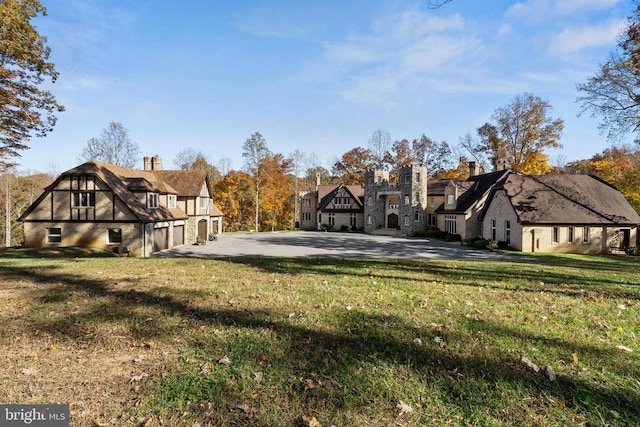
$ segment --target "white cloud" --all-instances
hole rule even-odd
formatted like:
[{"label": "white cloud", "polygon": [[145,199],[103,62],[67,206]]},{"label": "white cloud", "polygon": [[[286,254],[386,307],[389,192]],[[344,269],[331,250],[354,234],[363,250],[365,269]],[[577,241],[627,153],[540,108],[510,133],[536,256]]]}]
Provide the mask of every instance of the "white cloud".
[{"label": "white cloud", "polygon": [[392,105],[398,96],[410,96],[410,92],[413,88],[423,86],[429,79],[429,75],[444,74],[454,70],[457,64],[474,54],[481,46],[480,39],[464,33],[464,22],[461,16],[457,14],[446,17],[433,16],[417,9],[411,9],[376,21],[369,32],[349,35],[348,40],[325,44],[326,51],[323,60],[309,70],[307,76],[315,79],[340,82],[337,91],[350,101],[377,105]]},{"label": "white cloud", "polygon": [[560,55],[575,53],[586,48],[605,46],[609,46],[615,43],[616,39],[620,34],[627,22],[623,20],[611,20],[597,25],[589,26],[587,25],[567,28],[554,37],[550,45],[550,51],[555,54]]},{"label": "white cloud", "polygon": [[529,0],[517,3],[508,9],[506,13],[507,17],[526,21],[530,23],[544,21],[552,17],[561,16],[566,16],[596,10],[600,10],[610,8],[616,5],[621,0]]},{"label": "white cloud", "polygon": [[497,37],[501,38],[505,37],[509,35],[513,32],[513,30],[512,26],[506,24],[502,24],[498,29],[497,33]]}]

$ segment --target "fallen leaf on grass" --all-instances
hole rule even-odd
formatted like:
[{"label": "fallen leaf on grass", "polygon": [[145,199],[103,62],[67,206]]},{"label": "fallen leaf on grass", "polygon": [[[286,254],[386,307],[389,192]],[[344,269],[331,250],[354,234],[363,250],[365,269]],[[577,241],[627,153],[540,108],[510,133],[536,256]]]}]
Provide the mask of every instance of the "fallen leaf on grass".
[{"label": "fallen leaf on grass", "polygon": [[618,345],[617,347],[616,345],[616,348],[627,352],[631,352],[634,351],[630,348],[622,345]]},{"label": "fallen leaf on grass", "polygon": [[246,414],[250,414],[252,412],[252,408],[249,405],[245,404],[237,404],[233,406],[232,409],[235,409],[240,410]]},{"label": "fallen leaf on grass", "polygon": [[522,362],[537,373],[541,370],[540,369],[538,365],[534,363],[526,357],[524,355],[521,359]]},{"label": "fallen leaf on grass", "polygon": [[138,375],[133,375],[130,380],[129,383],[132,383],[141,381],[143,379],[148,377],[149,375],[146,373],[144,372]]},{"label": "fallen leaf on grass", "polygon": [[305,379],[304,383],[304,387],[305,391],[307,390],[316,388],[316,385],[314,381],[310,379]]},{"label": "fallen leaf on grass", "polygon": [[565,409],[566,407],[565,403],[562,401],[554,398],[553,401],[554,405],[560,409]]},{"label": "fallen leaf on grass", "polygon": [[413,412],[413,408],[401,400],[400,400],[396,407],[400,410],[400,415],[408,414],[409,413]]},{"label": "fallen leaf on grass", "polygon": [[321,427],[320,424],[315,417],[312,417],[310,418],[306,416],[303,416],[302,418],[304,423],[310,427]]},{"label": "fallen leaf on grass", "polygon": [[37,373],[37,371],[33,369],[27,368],[23,368],[25,369],[22,369],[21,373],[24,375],[30,376],[38,374]]},{"label": "fallen leaf on grass", "polygon": [[572,353],[572,359],[574,364],[577,365],[579,364],[579,360],[577,354],[578,353]]},{"label": "fallen leaf on grass", "polygon": [[231,362],[228,356],[226,355],[225,354],[218,362],[219,364],[224,365],[229,365]]}]

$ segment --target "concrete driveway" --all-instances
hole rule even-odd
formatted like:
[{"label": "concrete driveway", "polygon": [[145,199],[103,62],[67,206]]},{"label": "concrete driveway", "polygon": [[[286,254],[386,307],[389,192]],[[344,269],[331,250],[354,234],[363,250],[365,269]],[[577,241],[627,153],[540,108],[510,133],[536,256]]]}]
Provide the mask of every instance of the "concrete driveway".
[{"label": "concrete driveway", "polygon": [[350,233],[301,231],[274,233],[269,232],[240,234],[223,234],[215,241],[208,241],[204,246],[186,245],[154,254],[154,256],[177,257],[232,257],[241,256],[286,257],[381,258],[466,258],[483,259],[508,258],[505,254],[483,251],[463,246],[458,242],[445,242],[440,240],[407,238]]}]

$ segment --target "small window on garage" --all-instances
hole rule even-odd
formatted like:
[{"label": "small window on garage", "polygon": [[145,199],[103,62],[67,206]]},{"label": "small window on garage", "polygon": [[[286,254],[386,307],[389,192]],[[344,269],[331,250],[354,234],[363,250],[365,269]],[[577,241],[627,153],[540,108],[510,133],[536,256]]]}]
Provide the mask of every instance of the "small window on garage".
[{"label": "small window on garage", "polygon": [[110,244],[121,244],[122,242],[122,232],[121,228],[111,228],[109,229],[108,230],[108,234],[107,243]]},{"label": "small window on garage", "polygon": [[55,228],[47,228],[47,242],[51,244],[57,244],[61,243],[61,228],[57,227],[53,227]]}]

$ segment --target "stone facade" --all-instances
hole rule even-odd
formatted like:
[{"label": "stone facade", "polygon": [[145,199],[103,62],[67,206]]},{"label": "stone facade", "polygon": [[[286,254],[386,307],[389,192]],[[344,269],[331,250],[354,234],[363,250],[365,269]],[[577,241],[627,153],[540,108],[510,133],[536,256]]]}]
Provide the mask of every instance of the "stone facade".
[{"label": "stone facade", "polygon": [[426,167],[419,164],[401,168],[398,175],[398,183],[390,184],[388,171],[378,169],[367,171],[365,177],[364,228],[367,233],[383,232],[406,235],[413,235],[416,231],[425,230],[427,222],[425,211],[427,204],[427,174]]}]

